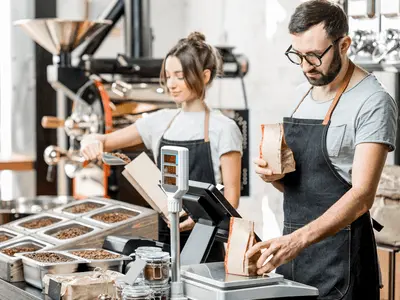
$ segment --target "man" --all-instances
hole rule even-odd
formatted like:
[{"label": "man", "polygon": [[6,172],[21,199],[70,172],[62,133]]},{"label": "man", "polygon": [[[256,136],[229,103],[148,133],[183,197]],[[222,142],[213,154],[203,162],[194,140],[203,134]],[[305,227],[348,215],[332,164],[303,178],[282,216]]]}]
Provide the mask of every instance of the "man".
[{"label": "man", "polygon": [[375,242],[369,213],[388,152],[394,150],[398,114],[396,104],[373,75],[354,65],[346,55],[352,41],[348,35],[348,20],[342,9],[329,1],[312,0],[298,6],[291,18],[289,26],[292,42],[285,54],[291,62],[300,66],[308,82],[300,87],[294,106],[298,104],[292,116],[284,119],[285,141],[293,151],[297,170],[284,176],[272,174],[267,162],[256,159],[256,171],[264,181],[270,182],[284,194],[284,236],[256,244],[247,254],[250,258],[258,250],[265,249],[257,263],[258,274],[267,273],[275,269],[286,278],[314,286],[319,289],[320,299],[379,299],[379,274]]}]

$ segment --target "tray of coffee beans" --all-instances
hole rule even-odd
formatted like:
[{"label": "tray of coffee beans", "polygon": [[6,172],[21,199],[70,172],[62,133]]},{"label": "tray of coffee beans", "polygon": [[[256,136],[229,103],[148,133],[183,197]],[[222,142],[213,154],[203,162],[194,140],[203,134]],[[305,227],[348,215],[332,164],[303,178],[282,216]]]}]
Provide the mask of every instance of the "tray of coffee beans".
[{"label": "tray of coffee beans", "polygon": [[4,243],[8,243],[17,238],[22,236],[21,234],[15,231],[3,227],[1,228],[0,229],[0,245],[2,245]]},{"label": "tray of coffee beans", "polygon": [[65,217],[52,215],[48,213],[42,213],[40,214],[34,215],[20,219],[11,223],[7,224],[8,227],[19,231],[24,233],[28,232],[28,234],[51,226],[55,224],[61,222],[69,220]]},{"label": "tray of coffee beans", "polygon": [[38,237],[55,244],[55,245],[59,245],[66,242],[70,243],[71,242],[86,235],[99,231],[99,229],[93,226],[86,224],[80,222],[75,220],[71,220],[58,225],[57,224],[47,229],[37,232],[36,234]]},{"label": "tray of coffee beans", "polygon": [[16,255],[22,258],[24,274],[25,281],[30,284],[38,288],[42,289],[43,287],[42,279],[45,275],[49,273],[54,274],[67,274],[76,272],[78,270],[79,264],[86,263],[87,261],[81,258],[77,257],[65,252],[59,251],[42,251],[44,252],[24,253],[18,254]]},{"label": "tray of coffee beans", "polygon": [[83,216],[83,220],[84,219],[98,226],[103,227],[110,227],[127,223],[131,221],[140,214],[140,211],[125,207],[116,205],[103,210],[99,212],[94,212]]},{"label": "tray of coffee beans", "polygon": [[79,200],[74,202],[55,209],[53,210],[56,212],[62,214],[68,215],[68,217],[72,218],[76,218],[81,216],[87,213],[96,211],[97,210],[101,210],[112,205],[109,203],[107,203],[107,200],[98,200],[90,199],[88,200]]},{"label": "tray of coffee beans", "polygon": [[52,244],[44,242],[30,236],[26,236],[20,238],[14,239],[7,243],[0,244],[0,269],[3,270],[0,274],[0,278],[7,281],[15,282],[24,280],[22,266],[21,258],[16,255],[22,253],[40,251],[45,250],[53,246]]},{"label": "tray of coffee beans", "polygon": [[86,264],[86,268],[91,271],[98,267],[102,268],[104,270],[111,270],[115,271],[122,272],[123,262],[126,260],[132,260],[132,258],[128,256],[123,255],[110,251],[102,249],[98,249],[86,249],[68,250],[67,252],[75,256],[88,260]]}]

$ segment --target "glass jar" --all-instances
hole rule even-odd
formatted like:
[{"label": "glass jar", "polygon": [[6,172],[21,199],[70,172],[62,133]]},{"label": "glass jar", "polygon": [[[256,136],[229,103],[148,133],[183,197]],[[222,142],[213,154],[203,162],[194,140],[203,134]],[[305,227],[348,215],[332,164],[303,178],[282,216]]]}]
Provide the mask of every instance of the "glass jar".
[{"label": "glass jar", "polygon": [[165,284],[163,285],[152,285],[151,288],[153,292],[153,300],[169,300],[170,298],[170,286],[169,284]]},{"label": "glass jar", "polygon": [[125,287],[130,286],[130,285],[125,282],[120,278],[117,278],[114,283],[114,287],[116,292],[116,299],[118,300],[122,300],[122,292]]},{"label": "glass jar", "polygon": [[[135,259],[142,259],[142,256],[147,253],[158,252],[162,252],[162,249],[159,247],[145,246],[141,246],[143,247],[138,247],[135,251]],[[144,276],[142,270],[138,276],[138,279],[144,279]],[[128,271],[130,267],[126,270],[126,272]],[[129,264],[128,265],[129,267]]]},{"label": "glass jar", "polygon": [[122,300],[152,300],[152,290],[147,286],[142,285],[138,285],[136,286],[128,286],[123,289],[122,294]]},{"label": "glass jar", "polygon": [[147,262],[144,268],[143,272],[145,283],[149,285],[162,285],[168,283],[169,279],[170,267],[170,257],[169,253],[165,252],[149,252],[147,253],[143,253],[141,259]]}]

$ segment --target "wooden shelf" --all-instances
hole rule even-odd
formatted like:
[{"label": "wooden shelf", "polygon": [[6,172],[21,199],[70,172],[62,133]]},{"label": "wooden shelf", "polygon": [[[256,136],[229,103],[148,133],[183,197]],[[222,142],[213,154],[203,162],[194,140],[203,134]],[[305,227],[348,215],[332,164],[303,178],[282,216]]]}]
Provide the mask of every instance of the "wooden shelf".
[{"label": "wooden shelf", "polygon": [[24,171],[33,170],[35,161],[34,158],[28,156],[16,154],[12,154],[14,155],[8,156],[0,155],[0,171],[6,170],[19,171]]}]

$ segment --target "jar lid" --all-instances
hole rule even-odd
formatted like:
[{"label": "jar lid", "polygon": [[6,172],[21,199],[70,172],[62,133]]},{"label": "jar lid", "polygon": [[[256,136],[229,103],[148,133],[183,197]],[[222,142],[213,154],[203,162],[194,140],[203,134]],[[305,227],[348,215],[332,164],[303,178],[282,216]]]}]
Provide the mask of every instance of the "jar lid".
[{"label": "jar lid", "polygon": [[147,286],[143,285],[139,285],[135,286],[128,286],[124,288],[122,292],[122,296],[140,297],[143,296],[149,296],[152,294],[152,290]]},{"label": "jar lid", "polygon": [[138,247],[135,251],[136,255],[137,253],[148,252],[158,252],[162,251],[162,248],[158,247],[148,246],[140,246],[142,247]]},{"label": "jar lid", "polygon": [[154,291],[158,292],[167,291],[170,289],[170,285],[167,283],[165,284],[152,284],[151,287],[153,290]]},{"label": "jar lid", "polygon": [[116,278],[114,282],[115,282],[115,286],[116,285],[119,287],[129,286],[129,284],[124,281],[122,277],[118,277],[120,278]]},{"label": "jar lid", "polygon": [[145,260],[146,261],[152,261],[156,260],[163,261],[168,261],[170,260],[170,256],[168,252],[147,252],[141,254],[141,259]]}]

